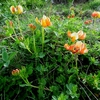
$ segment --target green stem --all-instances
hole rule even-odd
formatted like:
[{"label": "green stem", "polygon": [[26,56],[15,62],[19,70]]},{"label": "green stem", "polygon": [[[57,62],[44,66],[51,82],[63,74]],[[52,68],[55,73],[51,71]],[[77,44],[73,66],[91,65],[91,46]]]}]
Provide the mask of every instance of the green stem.
[{"label": "green stem", "polygon": [[75,54],[75,59],[76,69],[77,67],[78,56],[79,55]]},{"label": "green stem", "polygon": [[[40,87],[36,86],[30,84],[31,87],[39,89],[39,88]],[[46,88],[43,89],[49,91],[51,90],[47,88]]]},{"label": "green stem", "polygon": [[75,59],[75,55],[73,53],[72,55],[72,59],[71,57],[72,63],[72,68],[74,64],[74,62],[73,60]]},{"label": "green stem", "polygon": [[20,23],[18,15],[17,15],[18,27],[21,35],[24,39],[24,37],[22,33],[22,31],[20,27]]},{"label": "green stem", "polygon": [[31,51],[27,46],[26,48],[32,55],[33,53]]},{"label": "green stem", "polygon": [[27,82],[23,77],[22,75],[19,75],[26,84],[30,84],[28,83]]},{"label": "green stem", "polygon": [[12,34],[10,37],[15,41],[16,41],[15,38],[13,38]]},{"label": "green stem", "polygon": [[43,53],[44,45],[44,38],[45,40],[44,28],[42,26],[42,51]]},{"label": "green stem", "polygon": [[36,47],[35,38],[34,31],[33,34],[33,46],[34,52],[37,58],[37,52]]},{"label": "green stem", "polygon": [[14,33],[17,40],[18,40],[17,34],[16,33],[14,27],[12,27]]},{"label": "green stem", "polygon": [[[22,79],[28,86],[39,89],[39,87],[37,86],[31,85],[27,78],[24,78],[21,74],[20,76]],[[43,89],[49,91],[51,90],[47,88],[46,88]]]},{"label": "green stem", "polygon": [[97,29],[96,25],[97,23],[96,22],[97,18],[93,18],[94,21],[93,26],[94,31],[96,31],[96,27]]},{"label": "green stem", "polygon": [[33,30],[33,47],[35,55],[35,66],[37,66],[37,61],[38,53],[36,48],[36,44],[34,32]]},{"label": "green stem", "polygon": [[78,79],[78,54],[75,54],[75,61],[76,67],[75,65],[77,72],[76,74],[77,76]]}]

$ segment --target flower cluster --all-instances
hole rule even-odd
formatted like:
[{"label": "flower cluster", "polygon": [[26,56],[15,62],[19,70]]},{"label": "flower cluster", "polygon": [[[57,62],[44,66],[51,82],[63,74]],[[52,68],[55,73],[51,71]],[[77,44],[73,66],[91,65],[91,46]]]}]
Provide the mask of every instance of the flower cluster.
[{"label": "flower cluster", "polygon": [[100,12],[96,11],[94,11],[91,16],[94,18],[100,18]]},{"label": "flower cluster", "polygon": [[44,15],[43,16],[40,21],[39,19],[38,21],[38,18],[36,18],[36,22],[42,24],[40,25],[44,27],[44,28],[52,25],[52,24],[49,17],[48,17]]},{"label": "flower cluster", "polygon": [[84,33],[81,29],[80,31],[71,33],[71,31],[68,31],[67,33],[68,37],[70,37],[72,42],[73,42],[78,39],[83,40],[86,38],[86,33]]},{"label": "flower cluster", "polygon": [[83,23],[86,24],[87,24],[87,25],[92,23],[92,20],[87,20]]},{"label": "flower cluster", "polygon": [[72,52],[74,54],[83,54],[88,52],[88,48],[87,50],[85,43],[82,43],[82,41],[76,41],[76,43],[75,40],[81,39],[79,40],[84,40],[86,37],[86,33],[85,33],[81,30],[79,31],[76,33],[77,32],[71,33],[69,30],[67,33],[68,37],[70,37],[73,43],[74,41],[75,43],[74,44],[70,45],[66,44],[64,46],[65,49]]},{"label": "flower cluster", "polygon": [[36,26],[32,24],[27,25],[29,26],[31,30],[35,30],[36,28]]},{"label": "flower cluster", "polygon": [[75,16],[73,13],[72,15],[68,15],[67,18],[74,18]]},{"label": "flower cluster", "polygon": [[70,14],[66,17],[69,18],[74,18],[75,16],[75,8],[72,6],[70,9]]},{"label": "flower cluster", "polygon": [[88,52],[88,49],[87,49],[85,44],[80,41],[75,42],[77,43],[71,45],[65,44],[64,47],[67,48],[65,49],[70,51],[74,54],[83,54]]},{"label": "flower cluster", "polygon": [[22,14],[23,12],[23,7],[20,5],[16,6],[17,7],[12,6],[11,5],[10,10],[12,14]]}]

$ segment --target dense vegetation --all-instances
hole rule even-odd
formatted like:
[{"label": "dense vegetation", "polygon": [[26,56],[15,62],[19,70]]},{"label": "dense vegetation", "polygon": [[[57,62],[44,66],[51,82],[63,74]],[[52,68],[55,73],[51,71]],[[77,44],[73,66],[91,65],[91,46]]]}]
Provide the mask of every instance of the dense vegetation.
[{"label": "dense vegetation", "polygon": [[[0,96],[1,100],[99,100],[100,98],[100,39],[100,0],[80,0],[83,2],[78,2],[78,0],[58,0],[59,1],[56,5],[57,0],[52,3],[50,0],[15,0],[17,1],[11,0],[1,0],[0,5],[0,47],[1,48],[0,53]],[[66,1],[66,4],[59,2],[61,1]]]}]

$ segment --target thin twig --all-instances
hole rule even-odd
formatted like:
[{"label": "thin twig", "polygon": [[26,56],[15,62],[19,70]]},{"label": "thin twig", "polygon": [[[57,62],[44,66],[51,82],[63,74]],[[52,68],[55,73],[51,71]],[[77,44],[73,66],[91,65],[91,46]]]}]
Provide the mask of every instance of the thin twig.
[{"label": "thin twig", "polygon": [[96,100],[98,100],[98,99],[91,91],[85,84],[83,84],[89,92],[93,95]]},{"label": "thin twig", "polygon": [[88,95],[84,88],[83,88],[81,84],[79,84],[81,88],[87,96],[89,100],[92,100]]},{"label": "thin twig", "polygon": [[0,71],[0,76],[1,74],[7,67],[3,67]]},{"label": "thin twig", "polygon": [[96,100],[98,100],[98,99],[92,92],[84,83],[79,80],[85,87],[93,96]]},{"label": "thin twig", "polygon": [[89,65],[86,71],[86,75],[87,74],[90,67],[90,65]]},{"label": "thin twig", "polygon": [[20,86],[19,89],[16,96],[15,96],[13,100],[17,100],[16,99],[18,96],[20,92]]}]

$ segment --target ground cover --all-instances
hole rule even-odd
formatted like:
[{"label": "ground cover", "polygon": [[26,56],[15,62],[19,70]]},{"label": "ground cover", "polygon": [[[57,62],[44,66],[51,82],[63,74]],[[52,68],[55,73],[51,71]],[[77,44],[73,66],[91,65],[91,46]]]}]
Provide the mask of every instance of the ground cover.
[{"label": "ground cover", "polygon": [[92,1],[94,2],[88,2],[84,4],[73,4],[73,2],[69,2],[67,5],[63,4],[53,4],[49,1],[44,3],[44,1],[36,2],[32,2],[33,6],[29,1],[25,2],[25,1],[16,2],[8,0],[10,2],[2,1],[1,5],[7,4],[7,6],[2,6],[0,19],[1,20],[0,25],[0,49],[1,47],[0,54],[0,98],[6,100],[42,100],[40,99],[47,100],[99,100],[100,96],[100,37],[100,17],[99,6],[100,2],[97,0]]}]

